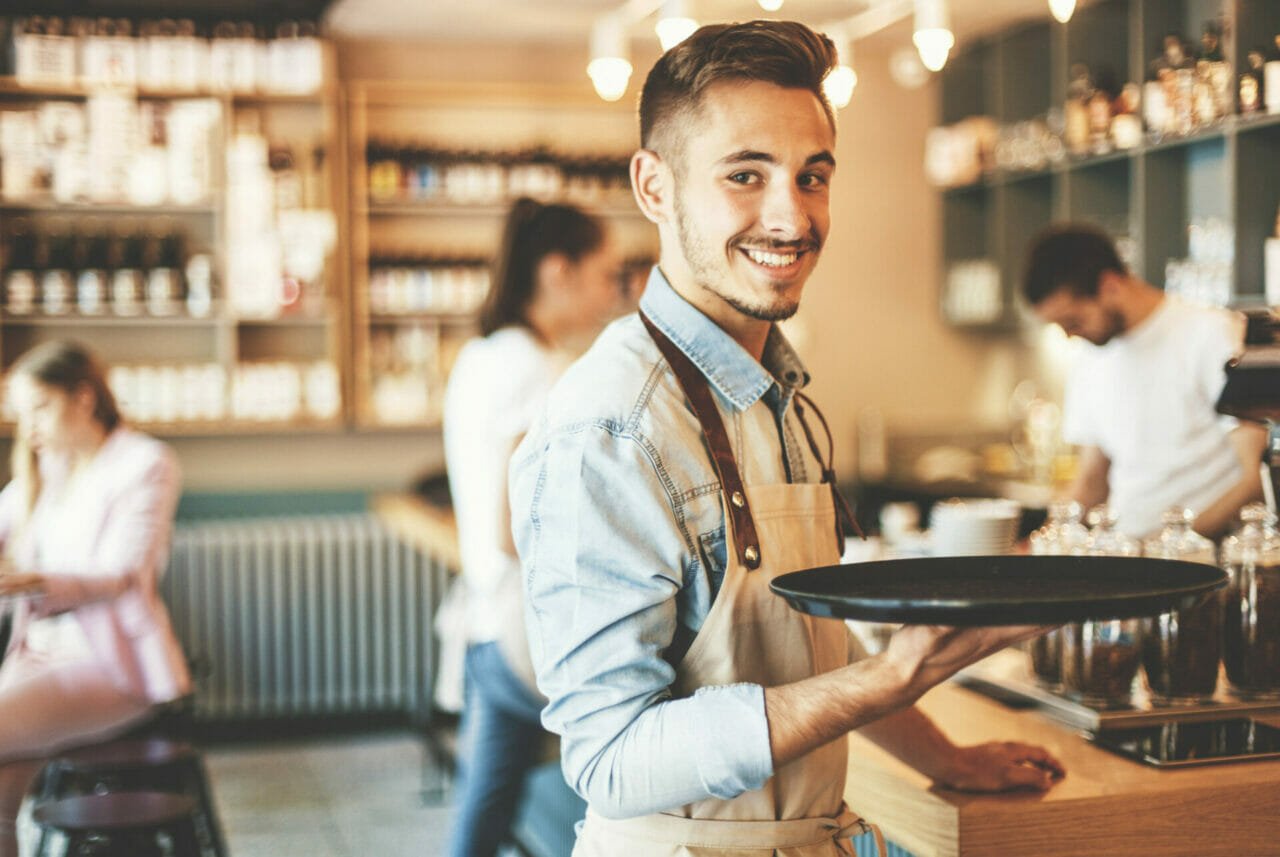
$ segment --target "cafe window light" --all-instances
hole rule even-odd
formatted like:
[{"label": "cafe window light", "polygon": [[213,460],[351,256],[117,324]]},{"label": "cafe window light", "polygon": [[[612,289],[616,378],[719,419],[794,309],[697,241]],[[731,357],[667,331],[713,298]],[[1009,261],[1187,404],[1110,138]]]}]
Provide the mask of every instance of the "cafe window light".
[{"label": "cafe window light", "polygon": [[1076,0],[1048,0],[1048,4],[1052,15],[1057,21],[1064,24],[1070,21],[1076,6]]}]

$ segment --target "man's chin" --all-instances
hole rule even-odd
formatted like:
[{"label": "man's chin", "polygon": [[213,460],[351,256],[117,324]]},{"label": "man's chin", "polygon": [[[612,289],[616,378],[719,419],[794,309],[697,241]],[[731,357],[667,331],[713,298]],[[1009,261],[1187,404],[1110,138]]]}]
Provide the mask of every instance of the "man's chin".
[{"label": "man's chin", "polygon": [[778,302],[770,304],[749,304],[731,299],[729,303],[739,312],[751,318],[762,321],[774,322],[787,320],[796,314],[799,308],[799,302]]}]

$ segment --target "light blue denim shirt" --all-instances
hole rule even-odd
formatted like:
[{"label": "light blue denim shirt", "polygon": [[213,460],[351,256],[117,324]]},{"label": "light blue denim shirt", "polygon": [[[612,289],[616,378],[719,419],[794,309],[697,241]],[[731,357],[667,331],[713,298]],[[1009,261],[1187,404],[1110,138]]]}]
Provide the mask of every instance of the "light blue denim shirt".
[{"label": "light blue denim shirt", "polygon": [[[540,688],[551,699],[542,716],[546,727],[562,736],[562,762],[567,781],[602,816],[620,818],[667,810],[708,797],[727,798],[762,786],[773,773],[762,687],[750,684],[702,688],[688,698],[673,698],[674,669],[710,610],[727,562],[719,482],[699,426],[667,364],[636,314],[613,323],[552,389],[545,413],[514,454],[509,475],[513,528],[526,588],[528,631]],[[820,480],[820,474],[791,408],[794,389],[809,381],[804,367],[776,326],[769,336],[761,365],[722,329],[678,295],[655,266],[640,304],[649,317],[708,377],[746,485]]]}]

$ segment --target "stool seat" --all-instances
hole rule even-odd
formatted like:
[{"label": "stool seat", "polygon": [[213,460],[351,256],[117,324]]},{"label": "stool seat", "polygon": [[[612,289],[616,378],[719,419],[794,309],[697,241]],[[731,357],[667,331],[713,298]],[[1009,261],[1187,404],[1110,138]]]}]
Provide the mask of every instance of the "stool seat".
[{"label": "stool seat", "polygon": [[55,756],[52,762],[69,770],[88,773],[101,771],[161,766],[195,758],[198,754],[194,747],[186,742],[157,738],[144,739],[120,740],[78,748]]},{"label": "stool seat", "polygon": [[33,819],[43,827],[50,827],[65,831],[94,831],[144,829],[164,826],[189,818],[195,811],[196,801],[184,795],[155,792],[119,792],[110,794],[67,798],[46,802],[33,809]]}]

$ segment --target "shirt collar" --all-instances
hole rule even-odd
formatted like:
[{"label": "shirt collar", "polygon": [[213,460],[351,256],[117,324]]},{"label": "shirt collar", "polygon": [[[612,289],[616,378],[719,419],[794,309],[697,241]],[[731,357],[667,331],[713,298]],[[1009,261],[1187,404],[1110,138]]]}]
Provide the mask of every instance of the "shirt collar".
[{"label": "shirt collar", "polygon": [[639,307],[650,319],[696,366],[724,398],[741,412],[754,404],[776,383],[785,388],[786,395],[794,388],[806,386],[811,377],[792,347],[775,324],[771,327],[764,349],[762,362],[758,362],[726,332],[676,292],[658,267],[654,265]]}]

